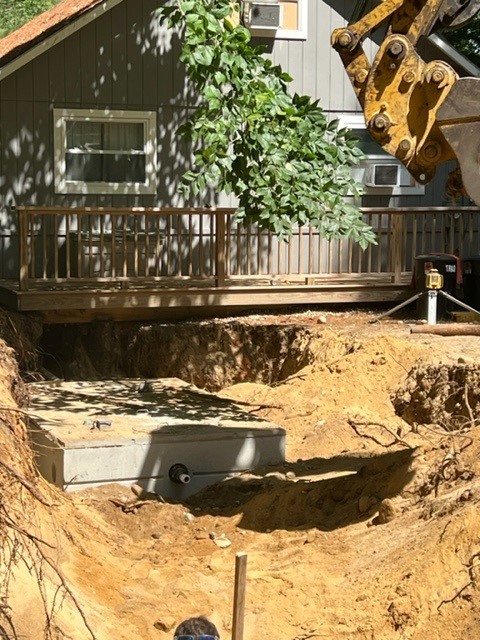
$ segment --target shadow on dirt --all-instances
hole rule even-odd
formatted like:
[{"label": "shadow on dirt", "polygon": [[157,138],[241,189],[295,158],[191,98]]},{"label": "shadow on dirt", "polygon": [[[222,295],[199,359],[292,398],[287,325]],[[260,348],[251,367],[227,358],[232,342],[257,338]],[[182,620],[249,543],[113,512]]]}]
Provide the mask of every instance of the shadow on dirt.
[{"label": "shadow on dirt", "polygon": [[354,457],[337,457],[327,460],[316,458],[268,470],[264,475],[243,474],[210,487],[188,499],[185,504],[197,515],[212,515],[229,517],[242,514],[238,527],[259,532],[269,532],[276,529],[289,530],[301,530],[315,527],[324,531],[329,531],[374,518],[383,500],[400,495],[415,475],[412,466],[415,449],[405,449],[370,458]]}]

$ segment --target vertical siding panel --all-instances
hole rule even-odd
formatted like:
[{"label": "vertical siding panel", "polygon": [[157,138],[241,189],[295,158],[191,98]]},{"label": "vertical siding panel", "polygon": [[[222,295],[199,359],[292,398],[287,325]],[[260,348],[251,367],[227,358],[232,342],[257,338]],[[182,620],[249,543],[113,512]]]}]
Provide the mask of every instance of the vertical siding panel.
[{"label": "vertical siding panel", "polygon": [[111,10],[97,19],[95,23],[96,27],[96,74],[97,100],[100,105],[110,105],[112,102],[112,27]]},{"label": "vertical siding panel", "polygon": [[[189,148],[176,136],[176,129],[186,116],[188,101],[194,97],[185,79],[184,67],[179,63],[180,43],[175,34],[160,26],[154,14],[159,0],[126,0],[1,82],[2,113],[7,122],[2,122],[2,175],[13,176],[17,174],[34,178],[35,194],[27,183],[21,181],[12,192],[11,182],[1,189],[4,196],[32,199],[37,194],[38,204],[99,204],[120,206],[126,204],[185,204],[176,190],[181,176],[189,164]],[[52,104],[101,108],[158,109],[159,192],[157,197],[89,196],[55,196],[53,182]],[[323,107],[334,112],[361,111],[339,57],[329,44],[332,28],[344,25],[354,5],[348,0],[328,0],[332,6],[319,0],[309,0],[308,41],[264,40],[271,50],[271,57],[295,78],[290,88],[318,99]],[[397,204],[403,206],[448,204],[444,192],[445,180],[450,166],[439,168],[436,179],[427,187],[425,196],[390,197],[373,195],[368,199],[371,205]],[[33,162],[27,167],[28,133],[33,127],[35,122]],[[18,124],[25,127],[19,140],[7,138],[16,135],[12,127],[17,124],[15,111],[16,101],[23,102],[18,111]],[[364,47],[373,56],[378,46],[374,42],[366,39]],[[28,102],[32,97],[35,103],[29,109]]]},{"label": "vertical siding panel", "polygon": [[111,51],[112,55],[112,100],[113,106],[120,107],[125,105],[127,101],[127,83],[126,79],[127,73],[127,56],[126,33],[126,4],[124,1],[111,10],[112,47]]},{"label": "vertical siding panel", "polygon": [[34,201],[34,173],[33,162],[34,154],[33,135],[34,127],[32,102],[18,101],[16,105],[17,117],[17,133],[16,140],[17,170],[15,182],[16,200],[18,204],[32,204]]},{"label": "vertical siding panel", "polygon": [[65,44],[65,100],[68,104],[79,105],[81,98],[81,37],[79,32],[75,32],[68,39]]},{"label": "vertical siding panel", "polygon": [[95,45],[96,41],[95,32],[95,21],[82,28],[80,32],[81,38],[81,98],[82,106],[93,108],[97,102],[98,88],[96,84],[96,56]]},{"label": "vertical siding panel", "polygon": [[35,124],[34,135],[34,154],[33,158],[34,174],[34,181],[37,204],[50,206],[55,203],[54,195],[54,161],[53,138],[53,118],[49,104],[45,102],[35,102],[33,106],[33,116]]},{"label": "vertical siding panel", "polygon": [[314,69],[314,73],[316,80],[316,93],[315,98],[319,99],[323,109],[330,110],[330,105],[331,73],[332,73],[331,65],[332,51],[330,44],[331,22],[331,17],[332,11],[324,2],[318,4],[315,26],[316,48],[316,54],[313,59],[315,65]]},{"label": "vertical siding panel", "polygon": [[17,81],[16,82],[16,100],[33,100],[33,68],[31,63],[30,63],[20,68],[16,74]]},{"label": "vertical siding panel", "polygon": [[175,108],[164,106],[158,114],[158,165],[159,176],[158,197],[160,205],[183,206],[184,200],[178,190],[181,178],[187,167],[189,155],[187,145],[176,133],[176,129],[186,116],[185,108]]},{"label": "vertical siding panel", "polygon": [[[321,3],[322,9],[319,9],[319,14],[324,16],[320,21],[317,21],[318,27],[318,37],[326,43],[330,51],[329,56],[325,58],[325,61],[330,60],[330,83],[329,110],[336,112],[360,111],[358,102],[339,55],[330,45],[331,33],[334,29],[345,26],[354,6],[349,0],[340,0],[334,5],[336,9],[329,9],[326,4]],[[330,26],[328,34],[325,32],[325,28],[321,29],[323,25],[328,25],[328,20],[325,19],[326,11],[330,11]],[[367,38],[364,43],[364,47],[368,54],[371,44]]]},{"label": "vertical siding panel", "polygon": [[15,101],[17,96],[17,74],[12,74],[1,80],[2,86],[2,100],[8,100]]},{"label": "vertical siding panel", "polygon": [[143,88],[143,103],[149,109],[154,108],[158,103],[157,62],[158,54],[157,50],[158,32],[158,17],[155,10],[158,3],[154,0],[143,0],[144,17],[142,52],[142,68],[143,78],[142,82]]},{"label": "vertical siding panel", "polygon": [[17,130],[17,111],[12,101],[8,100],[3,100],[1,105],[2,123],[2,138],[1,143],[2,153],[4,160],[3,168],[7,181],[5,187],[5,203],[6,207],[15,206],[22,203],[17,200],[17,195],[15,191],[15,178],[18,174],[18,168],[17,157],[19,154],[19,146]]},{"label": "vertical siding panel", "polygon": [[316,38],[317,28],[317,7],[319,12],[319,2],[314,1],[309,3],[308,12],[308,34],[307,39],[303,45],[303,93],[313,97],[317,97],[316,69],[320,63],[317,57],[318,46]]},{"label": "vertical siding panel", "polygon": [[50,98],[49,91],[50,86],[49,83],[49,75],[48,54],[43,54],[32,61],[33,67],[33,75],[34,97],[35,101],[44,101],[48,102]]},{"label": "vertical siding panel", "polygon": [[64,103],[65,99],[65,44],[64,41],[58,44],[48,51],[49,79],[50,100],[54,103]]},{"label": "vertical siding panel", "polygon": [[126,25],[127,29],[127,91],[128,103],[130,107],[141,107],[141,102],[143,94],[142,85],[143,83],[141,45],[142,39],[142,28],[143,20],[142,9],[143,3],[138,0],[127,3],[127,21]]},{"label": "vertical siding panel", "polygon": [[172,44],[173,65],[172,69],[173,93],[173,101],[184,105],[188,105],[189,95],[189,84],[186,76],[185,67],[179,59],[181,51],[181,44],[177,35],[173,33]]},{"label": "vertical siding panel", "polygon": [[[330,109],[337,112],[347,110],[345,95],[345,71],[339,55],[330,47],[330,36],[327,40],[327,34],[321,34],[328,43],[330,50]],[[346,21],[342,14],[331,10],[330,34],[334,29],[345,26]],[[343,8],[344,4],[343,0],[339,4],[339,8]]]},{"label": "vertical siding panel", "polygon": [[167,104],[171,104],[175,101],[176,77],[176,66],[174,58],[173,43],[177,38],[172,31],[167,29],[165,25],[159,26],[160,31],[156,48],[157,62],[157,76],[156,80],[157,88],[157,97],[158,105]]},{"label": "vertical siding panel", "polygon": [[2,232],[2,259],[1,272],[4,277],[18,276],[18,242],[16,234],[18,228],[16,214],[12,207],[22,202],[19,198],[17,202],[14,181],[17,169],[17,162],[16,155],[19,149],[16,149],[17,119],[16,110],[13,106],[13,101],[5,100],[1,102],[0,111],[2,117],[1,124],[1,146],[3,159],[1,175],[9,178],[2,189],[4,196],[4,209],[2,213],[2,222],[5,222],[5,228]]},{"label": "vertical siding panel", "polygon": [[[290,43],[285,40],[277,40],[274,45],[273,54],[272,60],[275,65],[280,65],[284,71],[289,70],[289,64],[288,66],[289,56],[289,47]],[[294,79],[293,83],[291,85],[292,91],[297,91],[296,86],[296,80],[293,73],[290,71],[290,73]]]},{"label": "vertical siding panel", "polygon": [[[4,130],[4,126],[2,118],[3,114],[2,88],[2,84],[0,81],[0,176],[4,177],[0,181],[0,221],[3,225],[3,210],[6,204],[5,192],[6,186],[6,181],[5,177],[4,164],[5,146],[4,144],[5,140],[3,132]],[[0,254],[0,258],[2,257]]]},{"label": "vertical siding panel", "polygon": [[293,77],[293,81],[290,85],[292,94],[294,91],[302,95],[305,93],[304,86],[304,54],[303,43],[299,42],[290,42],[287,52],[288,54],[287,60],[285,65],[283,65],[283,70],[288,72]]}]

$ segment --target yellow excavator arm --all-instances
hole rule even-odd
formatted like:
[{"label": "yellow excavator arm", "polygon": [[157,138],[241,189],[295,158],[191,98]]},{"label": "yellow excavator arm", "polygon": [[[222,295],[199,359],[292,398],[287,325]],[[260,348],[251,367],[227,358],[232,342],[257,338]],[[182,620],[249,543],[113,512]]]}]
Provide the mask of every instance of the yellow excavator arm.
[{"label": "yellow excavator arm", "polygon": [[[375,141],[386,151],[400,160],[419,183],[424,184],[432,179],[438,165],[447,160],[457,160],[459,168],[453,172],[447,190],[451,195],[466,194],[480,206],[480,78],[460,78],[451,66],[442,61],[425,62],[418,53],[416,47],[420,37],[428,35],[440,28],[458,28],[471,20],[480,9],[480,0],[385,0],[366,13],[366,0],[361,0],[356,8],[354,20],[346,27],[337,29],[332,33],[332,45],[339,54],[364,112],[367,129]],[[386,34],[374,59],[369,60],[362,45],[364,38],[381,27],[386,28]]]}]

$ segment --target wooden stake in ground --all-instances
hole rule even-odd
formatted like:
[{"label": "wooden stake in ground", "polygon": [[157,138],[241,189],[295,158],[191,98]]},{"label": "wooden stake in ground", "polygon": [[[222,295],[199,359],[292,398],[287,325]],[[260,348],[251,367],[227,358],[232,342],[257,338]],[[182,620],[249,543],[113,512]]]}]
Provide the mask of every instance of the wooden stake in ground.
[{"label": "wooden stake in ground", "polygon": [[243,552],[236,553],[235,572],[234,596],[233,611],[232,640],[243,640],[245,599],[246,581],[247,553]]}]

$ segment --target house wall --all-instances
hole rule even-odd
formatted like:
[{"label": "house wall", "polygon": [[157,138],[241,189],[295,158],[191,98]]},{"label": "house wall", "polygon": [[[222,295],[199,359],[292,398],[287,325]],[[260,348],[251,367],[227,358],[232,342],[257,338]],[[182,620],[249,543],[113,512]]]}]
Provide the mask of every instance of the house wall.
[{"label": "house wall", "polygon": [[[156,10],[162,0],[126,0],[33,60],[0,82],[0,200],[1,222],[0,254],[3,258],[3,275],[16,269],[17,249],[12,238],[16,231],[15,205],[78,206],[183,206],[187,204],[178,192],[180,177],[189,164],[189,150],[175,133],[195,104],[195,95],[187,80],[178,58],[180,46],[177,36],[158,25]],[[54,189],[53,108],[75,108],[153,110],[157,112],[159,184],[156,195],[106,195],[56,194]],[[306,41],[263,40],[269,47],[269,55],[294,77],[291,90],[318,98],[324,109],[335,114],[358,111],[358,105],[338,55],[330,47],[330,34],[333,29],[344,24],[354,6],[350,0],[309,0],[308,37]],[[440,170],[438,179],[428,186],[424,197],[391,198],[387,195],[368,197],[363,204],[370,206],[442,204],[445,170]],[[216,204],[226,207],[234,203],[219,195]],[[369,42],[366,49],[373,53],[377,44]]]}]

